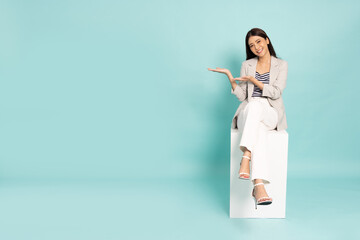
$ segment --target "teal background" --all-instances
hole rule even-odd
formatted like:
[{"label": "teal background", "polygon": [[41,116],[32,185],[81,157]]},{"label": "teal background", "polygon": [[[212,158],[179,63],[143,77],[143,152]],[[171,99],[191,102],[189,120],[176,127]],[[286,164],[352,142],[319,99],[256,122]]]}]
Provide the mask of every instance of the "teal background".
[{"label": "teal background", "polygon": [[[360,214],[355,201],[360,196],[359,179],[360,168],[358,140],[360,115],[357,105],[357,84],[360,47],[360,3],[356,1],[207,1],[113,1],[109,0],[17,1],[1,1],[0,6],[0,139],[1,143],[0,162],[0,239],[7,239],[193,239],[239,239],[255,239],[273,236],[281,239],[308,239],[336,239],[340,237],[360,237],[356,222]],[[206,68],[222,67],[230,69],[234,76],[239,76],[241,63],[246,59],[244,36],[253,27],[262,28],[268,34],[278,56],[288,62],[289,69],[286,89],[283,94],[289,129],[287,219],[229,219],[229,170],[231,118],[240,102],[230,92],[230,84],[224,75],[212,72]]]}]

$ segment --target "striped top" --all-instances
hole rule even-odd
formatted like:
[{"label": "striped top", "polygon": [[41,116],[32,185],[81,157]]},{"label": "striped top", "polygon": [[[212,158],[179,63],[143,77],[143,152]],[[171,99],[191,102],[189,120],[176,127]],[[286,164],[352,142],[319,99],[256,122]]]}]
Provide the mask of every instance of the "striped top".
[{"label": "striped top", "polygon": [[[271,72],[265,72],[267,73],[259,74],[256,70],[255,78],[264,84],[269,84],[269,73]],[[253,97],[262,97],[262,91],[258,86],[254,85],[254,90],[252,96]]]}]

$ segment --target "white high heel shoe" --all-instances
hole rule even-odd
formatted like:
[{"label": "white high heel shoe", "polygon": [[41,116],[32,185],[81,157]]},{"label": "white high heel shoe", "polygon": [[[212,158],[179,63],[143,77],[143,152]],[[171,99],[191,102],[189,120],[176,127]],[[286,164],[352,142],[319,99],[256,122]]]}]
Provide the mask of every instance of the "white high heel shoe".
[{"label": "white high heel shoe", "polygon": [[[252,195],[254,199],[255,203],[255,209],[257,209],[257,205],[268,205],[272,203],[272,198],[270,197],[262,197],[258,199],[255,198],[255,192],[254,194],[255,188],[255,186],[260,185],[264,185],[264,183],[257,183],[256,185],[255,183],[252,193]],[[264,200],[261,199],[266,199]]]}]

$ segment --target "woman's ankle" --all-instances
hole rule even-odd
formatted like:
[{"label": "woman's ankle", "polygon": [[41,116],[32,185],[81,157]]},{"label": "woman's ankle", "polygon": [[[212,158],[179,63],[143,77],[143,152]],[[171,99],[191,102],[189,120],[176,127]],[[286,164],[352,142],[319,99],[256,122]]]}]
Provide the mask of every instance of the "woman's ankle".
[{"label": "woman's ankle", "polygon": [[250,157],[251,159],[251,152],[247,150],[246,150],[243,155],[244,156]]},{"label": "woman's ankle", "polygon": [[254,179],[254,184],[261,183],[263,183],[263,180],[261,179]]}]

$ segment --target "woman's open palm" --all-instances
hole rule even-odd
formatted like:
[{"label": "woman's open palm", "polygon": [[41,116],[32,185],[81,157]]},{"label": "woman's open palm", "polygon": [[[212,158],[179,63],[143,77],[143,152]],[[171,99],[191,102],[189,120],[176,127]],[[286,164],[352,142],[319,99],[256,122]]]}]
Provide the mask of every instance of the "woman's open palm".
[{"label": "woman's open palm", "polygon": [[226,68],[222,68],[216,67],[216,69],[214,69],[208,68],[208,70],[215,72],[223,73],[229,76],[231,76],[231,72],[227,69]]},{"label": "woman's open palm", "polygon": [[234,81],[251,81],[251,77],[249,76],[243,76],[241,77],[233,78]]}]

